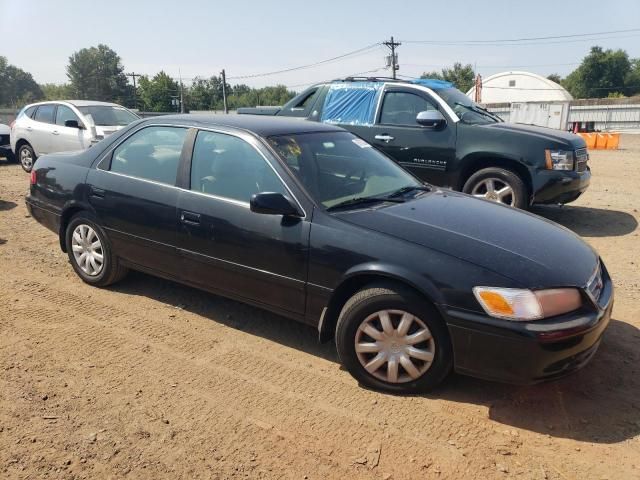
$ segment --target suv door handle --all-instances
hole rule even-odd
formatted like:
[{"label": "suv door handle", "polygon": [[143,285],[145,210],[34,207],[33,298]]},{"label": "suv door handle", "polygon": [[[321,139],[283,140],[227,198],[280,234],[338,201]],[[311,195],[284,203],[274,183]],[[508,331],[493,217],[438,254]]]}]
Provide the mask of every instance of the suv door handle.
[{"label": "suv door handle", "polygon": [[384,141],[385,143],[389,143],[389,142],[394,140],[396,138],[387,134],[377,134],[379,135],[375,135],[374,139]]},{"label": "suv door handle", "polygon": [[180,218],[181,222],[188,225],[199,226],[200,224],[200,214],[195,213],[186,211],[183,211]]},{"label": "suv door handle", "polygon": [[97,188],[92,186],[91,188],[90,186],[90,199],[99,200],[100,200],[104,199],[105,195],[105,190],[103,189]]},{"label": "suv door handle", "polygon": [[53,133],[51,134],[55,135],[59,135],[59,132],[56,130],[55,130],[51,132]]}]

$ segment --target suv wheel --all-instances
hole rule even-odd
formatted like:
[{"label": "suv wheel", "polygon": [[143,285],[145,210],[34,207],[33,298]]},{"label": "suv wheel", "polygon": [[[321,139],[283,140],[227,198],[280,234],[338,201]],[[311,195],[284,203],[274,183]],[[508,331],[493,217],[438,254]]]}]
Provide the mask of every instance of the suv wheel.
[{"label": "suv wheel", "polygon": [[35,152],[29,144],[23,144],[18,148],[17,155],[19,161],[23,169],[27,172],[31,172],[36,159]]},{"label": "suv wheel", "polygon": [[521,178],[515,173],[507,169],[494,167],[479,170],[468,179],[463,188],[463,192],[487,200],[523,209],[527,207],[527,190],[525,185]]},{"label": "suv wheel", "polygon": [[118,258],[114,255],[109,241],[103,230],[96,222],[92,215],[86,212],[81,212],[73,217],[68,224],[65,234],[66,248],[72,266],[81,279],[87,283],[97,286],[106,286],[116,282],[126,275],[127,269],[121,266]]},{"label": "suv wheel", "polygon": [[380,390],[398,393],[413,393],[427,391],[438,385],[452,369],[452,348],[447,329],[441,317],[432,305],[413,292],[392,286],[377,286],[362,290],[354,295],[343,307],[336,328],[336,345],[340,359],[345,368],[362,384]]}]

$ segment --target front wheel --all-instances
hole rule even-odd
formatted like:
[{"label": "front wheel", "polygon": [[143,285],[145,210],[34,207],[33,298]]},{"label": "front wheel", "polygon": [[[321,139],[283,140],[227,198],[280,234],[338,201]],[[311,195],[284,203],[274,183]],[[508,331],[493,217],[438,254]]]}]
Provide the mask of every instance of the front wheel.
[{"label": "front wheel", "polygon": [[466,182],[463,188],[463,192],[483,199],[522,209],[526,209],[528,205],[527,198],[527,189],[522,179],[515,173],[507,169],[496,167],[490,167],[475,172]]},{"label": "front wheel", "polygon": [[23,169],[24,170],[29,173],[32,169],[35,162],[36,158],[35,152],[31,146],[27,144],[23,144],[18,148],[17,155],[19,161]]},{"label": "front wheel", "polygon": [[73,217],[67,227],[65,235],[66,247],[71,264],[80,278],[87,283],[96,286],[106,286],[116,282],[126,275],[127,269],[119,264],[119,259],[113,253],[109,240],[102,229],[96,222],[92,215],[86,212],[81,212]]},{"label": "front wheel", "polygon": [[354,295],[343,307],[336,328],[336,345],[340,359],[346,369],[362,384],[375,389],[397,393],[414,393],[427,391],[440,384],[452,369],[453,358],[451,344],[446,326],[435,308],[423,298],[409,290],[381,285],[362,290]]}]

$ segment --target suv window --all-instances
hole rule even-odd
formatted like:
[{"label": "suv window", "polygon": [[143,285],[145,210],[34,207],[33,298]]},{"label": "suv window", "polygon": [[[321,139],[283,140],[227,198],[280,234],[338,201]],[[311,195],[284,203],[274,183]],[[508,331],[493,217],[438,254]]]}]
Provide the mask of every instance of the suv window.
[{"label": "suv window", "polygon": [[379,123],[390,125],[417,126],[416,117],[419,112],[431,110],[437,110],[433,105],[421,96],[413,93],[405,92],[387,92],[384,97]]},{"label": "suv window", "polygon": [[34,106],[27,108],[22,114],[30,118],[33,118],[34,114],[35,111],[37,107],[35,106]]},{"label": "suv window", "polygon": [[54,123],[54,112],[57,105],[51,104],[45,105],[39,105],[35,114],[34,120],[41,122],[48,123]]},{"label": "suv window", "polygon": [[286,190],[272,168],[256,149],[243,140],[234,136],[208,131],[199,131],[195,142],[192,160],[190,189],[192,190],[248,203],[253,194],[261,192],[276,192],[287,194]]},{"label": "suv window", "polygon": [[64,105],[58,105],[56,116],[56,124],[64,127],[66,120],[74,120],[81,124],[80,120],[76,114],[74,113],[72,109]]},{"label": "suv window", "polygon": [[167,184],[175,185],[178,166],[187,129],[178,127],[162,127],[147,127],[132,135],[114,150],[110,170],[117,173]]}]

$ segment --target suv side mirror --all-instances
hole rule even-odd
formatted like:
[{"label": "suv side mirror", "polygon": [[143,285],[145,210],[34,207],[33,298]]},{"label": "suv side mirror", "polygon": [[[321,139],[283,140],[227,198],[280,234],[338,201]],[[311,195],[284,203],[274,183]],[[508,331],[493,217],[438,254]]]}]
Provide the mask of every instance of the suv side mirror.
[{"label": "suv side mirror", "polygon": [[288,198],[281,193],[273,192],[260,192],[252,195],[250,201],[250,209],[252,212],[264,214],[290,216],[302,216],[296,205]]},{"label": "suv side mirror", "polygon": [[440,112],[436,110],[429,110],[425,111],[419,112],[416,118],[416,122],[420,125],[427,128],[436,129],[446,126],[446,120]]},{"label": "suv side mirror", "polygon": [[83,128],[79,123],[77,120],[66,120],[64,126],[66,127],[79,129],[83,129]]}]

